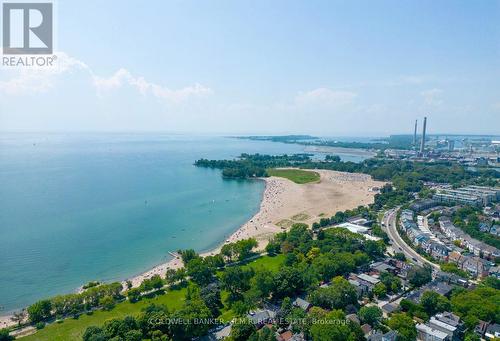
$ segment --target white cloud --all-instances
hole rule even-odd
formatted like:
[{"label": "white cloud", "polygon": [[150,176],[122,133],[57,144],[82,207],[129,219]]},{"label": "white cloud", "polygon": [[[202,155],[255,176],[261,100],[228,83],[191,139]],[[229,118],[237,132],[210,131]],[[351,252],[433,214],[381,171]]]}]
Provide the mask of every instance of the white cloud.
[{"label": "white cloud", "polygon": [[57,52],[57,60],[54,65],[54,67],[22,67],[12,70],[7,70],[6,73],[10,73],[14,76],[7,80],[0,80],[0,92],[10,95],[18,95],[34,93],[42,93],[47,91],[54,87],[57,76],[74,71],[78,69],[89,70],[88,66],[82,62],[69,56],[63,52]]},{"label": "white cloud", "polygon": [[141,77],[134,76],[128,70],[121,68],[111,76],[106,78],[95,74],[91,68],[83,62],[69,56],[63,52],[56,52],[57,59],[53,68],[21,68],[12,70],[13,76],[7,80],[0,80],[0,92],[9,95],[17,95],[46,92],[55,87],[56,81],[61,75],[83,70],[88,75],[99,96],[103,96],[107,92],[118,89],[126,85],[132,86],[142,95],[150,95],[169,102],[179,103],[187,100],[193,97],[203,97],[213,93],[213,90],[198,83],[179,89],[171,89],[162,85],[150,82]]},{"label": "white cloud", "polygon": [[353,102],[357,95],[356,93],[348,91],[337,91],[326,88],[318,88],[313,90],[299,93],[296,97],[295,100],[297,104],[305,105],[310,104],[320,104],[332,106],[342,106]]},{"label": "white cloud", "polygon": [[101,96],[103,92],[116,89],[128,84],[129,85],[135,88],[143,95],[150,94],[158,98],[172,102],[181,102],[193,97],[203,97],[214,93],[211,89],[196,82],[194,85],[175,90],[153,83],[147,81],[142,77],[135,77],[127,70],[122,68],[109,78],[105,78],[97,76],[93,76],[93,82]]},{"label": "white cloud", "polygon": [[442,98],[443,90],[435,88],[432,89],[423,91],[420,93],[421,95],[424,99],[425,104],[430,105],[437,106],[442,104],[443,102]]}]

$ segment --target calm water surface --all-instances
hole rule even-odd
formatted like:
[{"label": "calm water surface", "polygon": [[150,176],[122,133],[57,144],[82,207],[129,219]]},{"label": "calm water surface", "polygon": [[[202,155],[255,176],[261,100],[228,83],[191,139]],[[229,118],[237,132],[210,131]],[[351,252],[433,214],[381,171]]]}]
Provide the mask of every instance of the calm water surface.
[{"label": "calm water surface", "polygon": [[[275,154],[303,152],[303,147],[296,145],[257,141],[250,141],[218,137],[147,134],[80,134],[76,135],[48,134],[1,134],[0,139],[0,305],[3,313],[25,306],[41,298],[72,291],[80,285],[91,280],[118,280],[132,276],[169,259],[168,251],[189,247],[201,252],[213,248],[253,215],[258,210],[264,185],[261,181],[223,180],[219,171],[193,167],[193,162],[200,158],[235,158],[242,152]],[[344,159],[357,160],[356,156],[345,155]]]}]

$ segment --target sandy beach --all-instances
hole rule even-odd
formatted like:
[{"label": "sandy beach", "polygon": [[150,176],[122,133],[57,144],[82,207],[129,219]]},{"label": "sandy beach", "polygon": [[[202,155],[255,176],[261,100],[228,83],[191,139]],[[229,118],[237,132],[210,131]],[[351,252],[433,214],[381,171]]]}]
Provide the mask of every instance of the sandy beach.
[{"label": "sandy beach", "polygon": [[[311,224],[323,217],[329,217],[337,212],[372,203],[375,192],[371,188],[383,186],[384,182],[372,180],[370,176],[365,174],[349,173],[325,170],[314,170],[320,174],[320,179],[319,183],[297,184],[285,178],[274,177],[264,178],[266,185],[259,211],[228,238],[217,248],[209,252],[202,254],[202,256],[212,255],[218,253],[223,244],[254,237],[259,243],[259,249],[263,249],[274,234],[285,230],[294,223],[301,222]],[[129,279],[134,287],[139,286],[143,280],[157,274],[163,277],[168,269],[176,269],[184,266],[179,258],[175,258],[170,261],[157,266],[142,274]]]}]

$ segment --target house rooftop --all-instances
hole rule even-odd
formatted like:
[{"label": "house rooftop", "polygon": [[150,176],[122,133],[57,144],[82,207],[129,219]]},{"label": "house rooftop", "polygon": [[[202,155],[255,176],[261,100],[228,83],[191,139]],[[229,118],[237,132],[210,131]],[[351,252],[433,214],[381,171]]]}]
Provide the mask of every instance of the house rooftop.
[{"label": "house rooftop", "polygon": [[432,336],[438,340],[445,340],[448,336],[449,335],[439,330],[433,328],[425,324],[417,324],[416,327],[417,330],[426,334]]},{"label": "house rooftop", "polygon": [[356,276],[358,277],[358,278],[375,285],[376,284],[380,282],[380,280],[372,276],[365,274],[360,274]]},{"label": "house rooftop", "polygon": [[308,310],[312,305],[307,301],[303,299],[298,297],[298,299],[297,297],[293,303],[293,305],[299,307],[304,310]]},{"label": "house rooftop", "polygon": [[431,317],[430,321],[429,319],[429,324],[432,326],[434,326],[447,330],[452,333],[458,328],[454,326],[453,326],[439,320],[434,317]]}]

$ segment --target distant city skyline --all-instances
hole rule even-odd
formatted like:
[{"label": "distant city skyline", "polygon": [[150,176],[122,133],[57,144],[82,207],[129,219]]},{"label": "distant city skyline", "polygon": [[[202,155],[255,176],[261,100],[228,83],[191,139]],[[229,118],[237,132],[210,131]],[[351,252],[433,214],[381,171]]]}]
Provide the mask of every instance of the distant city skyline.
[{"label": "distant city skyline", "polygon": [[56,45],[59,67],[55,70],[20,70],[1,69],[0,74],[0,131],[115,132],[152,132],[230,134],[307,134],[325,136],[385,136],[393,134],[413,134],[415,118],[419,121],[418,135],[425,115],[428,135],[475,134],[500,136],[500,2],[434,1],[403,2],[259,1],[252,2],[152,1],[146,4],[91,0],[83,2],[56,2],[57,14]]}]

